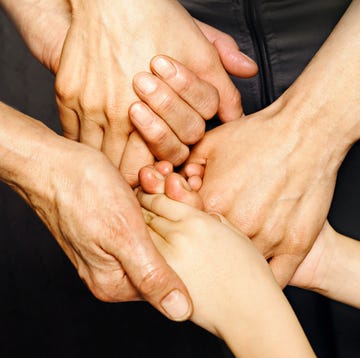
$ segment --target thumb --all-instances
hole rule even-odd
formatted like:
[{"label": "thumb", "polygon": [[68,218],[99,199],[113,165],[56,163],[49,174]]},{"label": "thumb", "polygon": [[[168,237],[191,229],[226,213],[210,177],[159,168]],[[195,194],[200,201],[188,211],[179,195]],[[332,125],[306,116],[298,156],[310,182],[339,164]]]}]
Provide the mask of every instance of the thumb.
[{"label": "thumb", "polygon": [[207,39],[213,44],[216,49],[224,67],[226,71],[235,76],[246,78],[254,76],[258,71],[258,67],[256,63],[251,59],[239,50],[239,48],[237,44],[233,38],[227,34],[219,30],[200,21],[194,20]]},{"label": "thumb", "polygon": [[[177,321],[184,321],[190,317],[193,309],[191,300],[188,292],[184,284],[174,271],[168,265],[165,260],[156,249],[145,228],[145,232],[141,233],[137,230],[136,235],[135,244],[131,244],[131,249],[127,254],[123,251],[123,255],[119,258],[126,272],[129,276],[131,281],[140,293],[143,298],[167,317],[172,320]],[[141,244],[138,239],[141,238]]]},{"label": "thumb", "polygon": [[215,47],[222,63],[227,72],[234,76],[243,78],[247,78],[252,77],[256,75],[258,71],[258,67],[256,63],[251,59],[239,50],[236,43],[233,38],[223,33],[223,36],[219,37],[213,44]]}]

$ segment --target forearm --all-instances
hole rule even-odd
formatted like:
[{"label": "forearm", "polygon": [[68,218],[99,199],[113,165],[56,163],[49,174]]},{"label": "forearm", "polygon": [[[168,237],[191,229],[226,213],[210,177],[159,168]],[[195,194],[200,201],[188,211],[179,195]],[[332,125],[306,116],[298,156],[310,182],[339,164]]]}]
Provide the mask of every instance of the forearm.
[{"label": "forearm", "polygon": [[[231,294],[223,298],[227,302],[224,310],[219,309],[219,319],[220,323],[219,332],[230,348],[237,357],[297,357],[302,358],[315,356],[294,313],[277,283],[271,276],[271,272],[262,272],[265,274],[260,277],[252,276],[251,286],[244,286],[241,277],[231,288]],[[244,296],[244,289],[249,293]]]},{"label": "forearm", "polygon": [[0,0],[0,5],[4,10],[15,25],[27,45],[36,58],[41,62],[49,69],[56,72],[61,51],[64,39],[70,23],[70,7],[67,0],[19,0],[15,1],[11,0]]},{"label": "forearm", "polygon": [[342,302],[360,309],[360,242],[337,233],[332,230],[326,239],[326,245],[312,281],[312,285],[310,289],[332,299]]},{"label": "forearm", "polygon": [[45,179],[43,168],[49,157],[51,149],[59,137],[53,132],[41,123],[19,112],[0,102],[0,179],[11,186],[11,187],[26,199],[33,193],[37,194],[44,191],[46,186],[42,184]]},{"label": "forearm", "polygon": [[321,143],[326,146],[323,150],[330,153],[334,160],[334,165],[338,166],[352,144],[360,138],[360,24],[359,20],[360,14],[360,0],[354,0],[345,14],[324,44],[297,80],[282,97],[291,116],[291,120],[299,131],[303,131],[314,143]]}]

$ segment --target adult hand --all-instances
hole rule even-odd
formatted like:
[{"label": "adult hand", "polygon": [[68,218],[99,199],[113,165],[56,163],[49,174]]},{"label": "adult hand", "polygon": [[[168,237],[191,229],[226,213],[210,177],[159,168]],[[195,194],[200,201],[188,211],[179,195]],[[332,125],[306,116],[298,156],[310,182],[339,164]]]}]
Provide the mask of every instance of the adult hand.
[{"label": "adult hand", "polygon": [[[15,3],[10,0],[0,0],[0,3],[14,22],[34,56],[48,68],[56,74],[59,66],[61,52],[63,48],[65,38],[71,23],[71,16],[69,3],[65,0],[58,0],[38,2],[34,0],[20,0]],[[196,23],[207,38],[214,46],[226,70],[233,75],[247,77],[257,72],[257,65],[240,52],[234,40],[229,36],[207,25],[195,20]],[[124,160],[120,168],[126,180],[132,185],[137,185],[137,174],[140,167],[153,162],[153,157],[142,139],[136,132],[132,132],[128,138],[124,155]],[[187,158],[188,149],[180,151],[174,161],[174,147],[186,148],[183,142],[168,130],[165,143],[161,143],[155,149],[155,154],[162,153],[158,159],[166,159],[172,161],[176,165],[180,164]],[[74,131],[64,132],[68,137],[79,139],[86,143],[94,143],[92,138],[96,138],[99,131],[99,124],[91,118],[90,123],[94,124],[95,132],[89,132],[79,129],[82,133],[82,139],[77,136]],[[75,123],[80,123],[82,118],[79,114],[72,111],[66,111],[72,115],[69,117],[63,116],[63,122],[68,123],[74,116],[79,120]],[[180,137],[185,137],[189,130],[183,125],[183,132],[179,133]],[[111,127],[106,129],[109,134],[115,132]],[[132,95],[132,90],[130,86],[125,90]],[[193,141],[201,139],[202,132],[198,135]],[[223,69],[219,76],[225,77]],[[118,44],[117,34],[114,44]],[[74,70],[70,64],[69,72]],[[70,61],[73,54],[69,53]],[[154,150],[155,144],[149,149]],[[109,88],[110,95],[114,96]],[[147,59],[142,65],[147,64]],[[100,89],[103,84],[101,79]],[[122,117],[127,117],[125,112]],[[85,123],[89,123],[88,117]],[[115,78],[113,83],[118,80]],[[109,60],[103,62],[109,63]]]},{"label": "adult hand", "polygon": [[282,287],[287,284],[297,268],[311,248],[314,241],[324,226],[333,194],[338,169],[351,146],[360,138],[360,103],[359,88],[360,78],[359,62],[360,56],[360,25],[358,18],[360,11],[360,1],[354,1],[328,39],[294,84],[273,104],[266,109],[246,118],[223,125],[207,134],[202,142],[196,146],[190,160],[206,165],[203,184],[200,191],[204,198],[206,210],[219,211],[250,237],[269,261],[273,271]]},{"label": "adult hand", "polygon": [[[130,136],[134,129],[128,118],[128,106],[137,99],[131,85],[133,76],[137,73],[148,69],[148,64],[153,56],[160,53],[170,55],[186,65],[200,77],[215,86],[221,94],[219,114],[223,120],[231,120],[242,114],[240,97],[225,71],[215,49],[203,35],[191,17],[176,1],[160,0],[153,1],[137,0],[131,2],[125,1],[104,1],[98,0],[90,2],[70,0],[73,15],[71,25],[65,41],[56,83],[57,95],[64,132],[68,138],[78,140],[102,151],[120,168],[124,150]],[[144,82],[144,91],[151,91],[153,85]],[[227,42],[223,49],[233,45]],[[178,28],[182,29],[180,37]],[[228,61],[230,67],[234,62]],[[166,27],[166,36],[163,35]]]},{"label": "adult hand", "polygon": [[200,193],[204,200],[205,210],[220,212],[251,239],[268,260],[277,279],[281,286],[285,286],[310,249],[325,222],[331,201],[336,179],[337,169],[341,162],[336,148],[325,150],[328,139],[311,130],[301,131],[298,126],[289,124],[289,118],[293,119],[291,112],[286,109],[281,109],[278,102],[265,110],[239,120],[225,124],[207,133],[203,140],[196,146],[191,154],[189,162],[206,165]]},{"label": "adult hand", "polygon": [[139,205],[132,191],[118,171],[102,153],[89,147],[58,136],[43,125],[24,115],[0,103],[0,139],[2,144],[0,151],[2,159],[0,167],[0,179],[10,184],[31,206],[50,230],[93,294],[101,300],[112,302],[146,299],[161,312],[171,319],[178,320],[186,319],[191,313],[191,302],[184,284],[170,268],[154,247],[148,234]]}]

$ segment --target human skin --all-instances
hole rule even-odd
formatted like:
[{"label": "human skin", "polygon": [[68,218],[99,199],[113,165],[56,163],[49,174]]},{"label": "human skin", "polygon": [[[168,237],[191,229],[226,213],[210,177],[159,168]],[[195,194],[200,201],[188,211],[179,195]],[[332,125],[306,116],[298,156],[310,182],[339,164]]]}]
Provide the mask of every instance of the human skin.
[{"label": "human skin", "polygon": [[41,123],[5,105],[0,103],[0,178],[22,196],[46,225],[75,267],[80,277],[98,299],[109,302],[127,301],[145,299],[170,319],[179,320],[186,319],[191,313],[191,302],[184,284],[170,268],[153,245],[147,232],[139,205],[131,189],[114,166],[104,154],[92,148],[57,135]]},{"label": "human skin", "polygon": [[[327,220],[310,251],[297,269],[289,284],[298,287],[316,292],[330,298],[355,307],[360,309],[360,299],[358,294],[360,287],[360,242],[336,232],[331,226]],[[198,178],[201,184],[195,186],[183,177],[173,172],[173,166],[168,162],[163,161],[155,163],[154,166],[145,167],[139,172],[140,180],[144,192],[152,194],[161,194],[165,192],[168,197],[174,200],[179,201],[203,211],[203,202],[198,192],[202,182],[202,177]],[[217,218],[221,217],[224,222],[230,225],[229,222],[216,213],[210,213],[213,217]],[[232,228],[236,230],[233,225]]]},{"label": "human skin", "polygon": [[355,307],[360,309],[360,242],[351,238],[345,236],[338,233],[326,222],[312,248],[291,279],[290,284],[296,286],[319,293],[327,297]]},{"label": "human skin", "polygon": [[[109,163],[97,152],[75,144],[71,144],[43,128],[38,124],[50,149],[44,158],[43,174],[51,188],[38,189],[25,183],[34,181],[31,171],[22,171],[14,166],[21,163],[21,158],[15,158],[10,171],[4,168],[8,176],[1,178],[20,192],[49,228],[75,266],[79,273],[96,297],[106,301],[123,301],[144,298],[165,314],[161,301],[170,293],[180,289],[186,297],[187,292],[182,283],[165,263],[149,242],[139,208],[122,177],[109,168]],[[35,57],[53,72],[57,73],[64,41],[71,22],[70,6],[67,1],[54,0],[48,1],[20,0],[1,0],[0,4],[15,23],[20,33]],[[254,64],[243,56],[238,50],[234,41],[227,35],[200,23],[212,44],[221,53],[225,66],[235,74],[249,75],[254,69]],[[188,307],[179,295],[173,295],[171,301],[167,303],[168,317],[174,319],[185,319],[191,312],[190,300],[187,296]],[[2,130],[4,134],[8,133],[8,143],[12,134],[17,139],[16,146],[26,148],[31,152],[33,143],[45,149],[31,130],[24,131],[21,137],[4,122]],[[2,105],[1,115],[13,117],[14,125],[19,120],[27,117]],[[109,197],[108,204],[113,203],[111,210],[104,203],[105,192]],[[60,147],[64,154],[57,167],[58,153]],[[92,173],[85,184],[82,173]],[[95,215],[97,219],[93,222],[87,219],[87,215]],[[59,176],[60,163],[64,164],[64,169]],[[172,303],[176,312],[170,313]],[[92,196],[92,206],[87,205]],[[54,163],[49,163],[49,158],[53,159]],[[130,275],[133,285],[128,281]],[[116,246],[112,237],[116,237]],[[100,186],[104,192],[97,190]],[[167,144],[162,149],[166,151]]]},{"label": "human skin", "polygon": [[[56,81],[56,92],[65,136],[85,143],[104,152],[118,168],[122,167],[121,160],[133,129],[128,118],[128,107],[136,98],[131,86],[133,75],[142,70],[147,70],[150,59],[157,54],[168,54],[187,65],[200,77],[214,84],[222,94],[220,104],[220,114],[224,120],[230,120],[237,117],[241,112],[240,97],[225,71],[214,48],[204,36],[192,18],[178,2],[173,0],[157,0],[153,1],[135,0],[130,2],[123,0],[97,0],[93,1],[69,0],[72,13],[72,21],[65,40]],[[151,88],[151,84],[144,84],[144,90]],[[179,37],[178,28],[183,29]],[[166,27],[166,36],[163,35]]]},{"label": "human skin", "polygon": [[[167,261],[186,283],[194,303],[194,311],[191,317],[192,321],[225,340],[236,357],[314,357],[312,350],[290,306],[272,274],[268,264],[249,239],[233,227],[220,215],[213,217],[193,207],[170,199],[175,198],[189,204],[189,201],[198,206],[201,199],[197,193],[189,191],[186,181],[177,174],[170,171],[162,178],[156,168],[143,168],[140,174],[140,183],[145,187],[152,187],[158,194],[149,195],[140,190],[138,197],[144,209],[144,216],[155,244]],[[166,195],[160,193],[165,191]]]},{"label": "human skin", "polygon": [[[186,34],[196,47],[199,43],[208,51],[197,58],[201,65],[201,75],[218,86],[222,94],[223,119],[228,119],[241,109],[239,97],[222,66],[230,73],[236,76],[247,77],[255,75],[257,71],[256,64],[240,52],[234,40],[229,36],[212,27],[191,18],[176,1],[163,1],[156,10],[146,9],[155,5],[150,2],[134,1],[130,3],[123,1],[72,1],[73,11],[68,0],[43,1],[27,0],[1,0],[0,3],[12,19],[30,49],[37,58],[57,75],[57,90],[61,119],[65,136],[86,143],[107,153],[120,168],[125,179],[132,185],[136,185],[138,171],[143,165],[154,162],[152,152],[160,159],[166,159],[178,165],[188,157],[187,145],[190,132],[192,144],[203,136],[203,123],[195,117],[190,130],[179,120],[175,127],[166,126],[167,143],[154,149],[154,145],[148,148],[136,131],[134,131],[127,117],[128,104],[136,98],[131,86],[131,80],[136,71],[147,69],[150,58],[157,53],[185,53],[181,42],[168,38],[163,41],[163,30],[159,33],[159,26],[152,26],[153,16],[141,22],[142,32],[135,29],[140,19],[131,13],[141,6],[145,7],[144,15],[150,11],[159,12],[158,17],[162,21],[165,12],[170,8],[175,19],[169,28],[173,28],[178,18],[186,23],[183,42]],[[123,51],[130,46],[140,52],[134,61],[135,50],[123,57]],[[100,40],[106,50],[99,51],[98,45],[92,46]],[[125,21],[119,21],[118,13],[123,14]],[[137,32],[134,45],[134,33],[129,33],[129,28]],[[62,63],[60,73],[58,73],[60,58]],[[164,25],[169,20],[166,13]],[[126,151],[120,155],[115,154],[122,152],[121,147]],[[185,143],[181,142],[180,138],[186,138]],[[121,156],[124,160],[119,164]],[[143,35],[142,42],[138,40]],[[209,69],[205,70],[207,64]]]},{"label": "human skin", "polygon": [[360,1],[353,2],[328,39],[294,84],[276,101],[264,110],[222,125],[207,133],[204,138],[192,151],[188,162],[193,164],[184,170],[186,176],[200,176],[194,169],[194,164],[205,166],[200,194],[204,201],[205,210],[220,212],[251,239],[268,260],[279,283],[284,286],[289,282],[297,268],[306,256],[324,225],[332,198],[338,169],[349,149],[360,138],[360,65],[360,24],[358,20],[360,13]]}]

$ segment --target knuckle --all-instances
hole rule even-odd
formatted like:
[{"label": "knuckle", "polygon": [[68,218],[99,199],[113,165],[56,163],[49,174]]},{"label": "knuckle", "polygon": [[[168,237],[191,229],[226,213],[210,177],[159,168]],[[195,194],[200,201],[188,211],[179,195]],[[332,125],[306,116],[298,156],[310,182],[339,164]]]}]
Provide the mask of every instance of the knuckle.
[{"label": "knuckle", "polygon": [[102,273],[93,276],[90,284],[88,285],[91,292],[97,299],[103,302],[124,302],[130,300],[132,296],[131,291],[129,288],[129,282],[124,272],[120,278],[112,273]]},{"label": "knuckle", "polygon": [[291,248],[291,253],[292,253],[300,257],[305,257],[309,250],[311,246],[311,241],[308,239],[309,238],[301,233],[297,233],[295,234],[290,234],[289,237],[288,241]]},{"label": "knuckle", "polygon": [[194,144],[201,140],[204,137],[205,133],[205,123],[200,117],[196,117],[192,119],[191,120],[192,125],[189,126],[185,132],[183,138],[183,143],[189,145]]},{"label": "knuckle", "polygon": [[184,163],[187,158],[189,157],[190,153],[189,147],[182,145],[180,149],[175,151],[174,154],[167,159],[168,160],[175,166],[178,166]]},{"label": "knuckle", "polygon": [[162,289],[162,288],[167,286],[168,282],[168,279],[166,275],[158,268],[153,268],[147,272],[142,278],[139,285],[139,289],[143,296],[146,297],[153,297],[159,293]]},{"label": "knuckle", "polygon": [[159,101],[159,105],[158,106],[160,111],[164,113],[168,113],[172,111],[174,107],[175,103],[175,97],[169,94],[164,94],[160,97]]},{"label": "knuckle", "polygon": [[189,73],[185,74],[186,73],[179,73],[177,78],[178,84],[178,92],[180,95],[184,95],[191,91],[191,89],[193,82],[196,78],[197,77],[193,74],[190,75]]},{"label": "knuckle", "polygon": [[98,113],[103,111],[100,104],[99,105],[98,100],[95,100],[93,96],[89,93],[83,93],[79,98],[79,102],[78,100],[80,110],[85,114],[85,117],[93,118],[93,117],[98,115]]},{"label": "knuckle", "polygon": [[74,100],[77,96],[78,95],[78,91],[77,87],[73,85],[71,81],[67,81],[63,78],[61,78],[57,77],[55,83],[55,92],[58,99],[59,100],[63,103],[67,103]]},{"label": "knuckle", "polygon": [[114,120],[116,120],[115,121],[128,115],[127,110],[124,110],[124,106],[120,102],[118,103],[114,101],[109,101],[111,102],[108,102],[104,111],[106,116],[109,120],[109,121]]},{"label": "knuckle", "polygon": [[149,137],[149,142],[152,144],[156,145],[161,148],[169,144],[170,139],[169,130],[166,128],[162,126],[154,126],[151,130],[151,134]]},{"label": "knuckle", "polygon": [[211,86],[211,88],[207,97],[204,101],[202,115],[205,120],[211,119],[211,118],[215,116],[218,110],[220,101],[219,93],[218,93],[217,89]]},{"label": "knuckle", "polygon": [[239,91],[234,87],[231,94],[230,93],[229,100],[229,106],[233,107],[237,107],[241,106],[241,96]]}]

